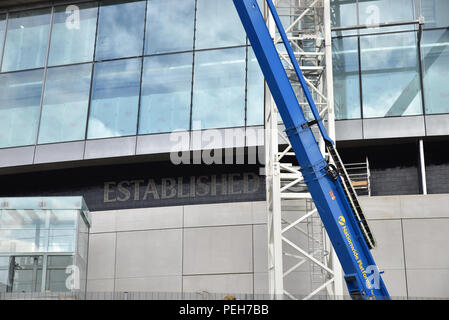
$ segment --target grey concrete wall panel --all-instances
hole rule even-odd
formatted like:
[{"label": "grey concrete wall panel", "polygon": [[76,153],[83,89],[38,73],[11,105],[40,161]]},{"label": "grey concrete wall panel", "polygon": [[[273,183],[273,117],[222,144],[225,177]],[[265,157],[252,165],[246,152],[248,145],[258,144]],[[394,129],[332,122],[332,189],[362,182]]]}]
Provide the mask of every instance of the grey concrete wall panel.
[{"label": "grey concrete wall panel", "polygon": [[408,219],[403,221],[404,240],[406,264],[407,270],[412,269],[449,269],[449,238],[449,219]]},{"label": "grey concrete wall panel", "polygon": [[223,227],[189,228],[184,230],[184,266],[183,271],[185,275],[196,274],[238,273],[252,272],[253,268],[252,235],[252,226],[229,226]]},{"label": "grey concrete wall panel", "polygon": [[403,137],[416,137],[425,136],[425,125],[423,116],[417,116],[415,117],[396,117],[390,118],[368,119],[363,119],[363,125],[364,139],[398,138]]},{"label": "grey concrete wall panel", "polygon": [[116,230],[116,224],[115,220],[116,216],[116,213],[120,214],[123,212],[121,211],[112,210],[110,211],[101,211],[91,212],[91,216],[92,224],[90,231],[91,234],[109,232],[115,232]]},{"label": "grey concrete wall panel", "polygon": [[182,276],[154,276],[156,277],[134,278],[120,278],[116,279],[115,284],[115,292],[163,292],[178,293],[182,292]]},{"label": "grey concrete wall panel", "polygon": [[336,138],[337,141],[358,140],[363,139],[363,124],[361,118],[356,120],[340,120],[335,122]]},{"label": "grey concrete wall panel", "polygon": [[364,211],[368,219],[379,219],[418,218],[449,218],[449,196],[446,194],[436,194],[432,195],[413,195],[395,196],[359,197],[359,200]]},{"label": "grey concrete wall panel", "polygon": [[390,295],[394,299],[403,299],[407,297],[407,290],[406,275],[405,270],[401,269],[383,269],[380,271],[384,271],[382,278],[385,284]]},{"label": "grey concrete wall panel", "polygon": [[443,114],[439,115],[427,115],[425,116],[426,128],[426,135],[428,136],[432,136],[449,135],[449,115],[447,114]]},{"label": "grey concrete wall panel", "polygon": [[407,270],[407,285],[408,289],[409,297],[426,298],[442,298],[447,299],[449,296],[449,288],[448,284],[449,274],[449,269],[414,269],[412,270]]},{"label": "grey concrete wall panel", "polygon": [[85,148],[85,159],[109,158],[113,157],[128,156],[135,155],[136,141],[136,136],[131,136],[129,137],[125,137],[105,139],[95,140],[87,140]]},{"label": "grey concrete wall panel", "polygon": [[400,201],[398,197],[394,196],[387,196],[371,197],[363,196],[359,197],[359,201],[362,208],[367,219],[388,219],[399,218],[401,210]]},{"label": "grey concrete wall panel", "polygon": [[184,226],[187,227],[210,226],[252,224],[252,204],[249,202],[242,202],[240,203],[213,204],[199,205],[195,205],[185,206],[184,211]]},{"label": "grey concrete wall panel", "polygon": [[234,294],[238,294],[253,293],[253,274],[230,274],[224,275],[206,275],[184,276],[183,279],[183,292],[188,293],[198,293],[198,299],[203,294],[211,293]]},{"label": "grey concrete wall panel", "polygon": [[82,160],[84,153],[85,141],[78,141],[76,142],[60,143],[44,145],[37,145],[36,148],[34,163],[36,164],[41,163],[48,163],[70,161]]},{"label": "grey concrete wall panel", "polygon": [[376,220],[369,222],[374,235],[377,241],[377,247],[371,251],[378,267],[382,270],[387,269],[404,269],[403,244],[401,220]]},{"label": "grey concrete wall panel", "polygon": [[182,271],[182,229],[169,229],[167,230],[157,230],[129,232],[121,232],[117,233],[116,273],[117,278],[147,277],[169,275],[181,275]]},{"label": "grey concrete wall panel", "polygon": [[115,262],[116,240],[116,233],[105,233],[103,234],[91,234],[89,240],[89,247],[88,270],[88,279],[113,279],[115,276]]},{"label": "grey concrete wall panel", "polygon": [[268,212],[267,205],[266,201],[260,201],[256,202],[252,202],[252,215],[253,223],[256,224],[266,224],[268,219]]},{"label": "grey concrete wall panel", "polygon": [[253,225],[253,239],[254,261],[253,260],[254,268],[254,273],[264,273],[268,272],[268,233],[266,225]]},{"label": "grey concrete wall panel", "polygon": [[268,274],[269,273],[266,272],[262,273],[254,273],[254,294],[257,295],[267,295],[269,292],[269,281]]},{"label": "grey concrete wall panel", "polygon": [[183,132],[179,132],[162,134],[146,135],[141,135],[137,136],[137,144],[136,153],[137,155],[146,154],[169,153],[170,152],[188,151],[190,144],[190,133],[187,131]]},{"label": "grey concrete wall panel", "polygon": [[401,204],[401,209],[402,217],[407,218],[449,218],[449,195],[445,194],[436,194],[432,195],[427,195],[405,196],[400,197],[399,200]]},{"label": "grey concrete wall panel", "polygon": [[87,284],[87,291],[90,292],[109,292],[109,293],[114,291],[114,279],[88,279]]},{"label": "grey concrete wall panel", "polygon": [[35,148],[33,145],[28,147],[10,148],[4,149],[0,149],[0,167],[11,167],[25,165],[29,165],[33,163],[34,154]]},{"label": "grey concrete wall panel", "polygon": [[116,224],[115,230],[120,231],[149,230],[154,229],[182,228],[183,222],[183,207],[180,206],[176,207],[165,207],[151,208],[135,209],[123,210],[116,214],[115,220]]}]

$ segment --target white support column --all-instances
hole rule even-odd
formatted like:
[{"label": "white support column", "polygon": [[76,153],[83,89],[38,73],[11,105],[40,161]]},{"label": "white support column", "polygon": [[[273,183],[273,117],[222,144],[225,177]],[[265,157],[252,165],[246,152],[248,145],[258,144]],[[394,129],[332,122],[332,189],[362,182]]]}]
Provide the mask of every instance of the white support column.
[{"label": "white support column", "polygon": [[[323,15],[324,19],[325,47],[326,78],[327,100],[327,106],[328,108],[327,113],[328,133],[331,139],[336,143],[335,117],[334,100],[333,73],[332,48],[331,25],[331,15],[330,0],[324,0],[324,11]],[[343,297],[343,271],[339,260],[332,246],[330,244],[330,250],[332,269],[334,273],[333,292],[335,298],[340,299]]]},{"label": "white support column", "polygon": [[425,159],[424,148],[423,139],[420,139],[419,142],[419,147],[420,159],[421,177],[423,194],[426,195],[427,195],[427,189],[426,172]]},{"label": "white support column", "polygon": [[[278,112],[271,94],[267,85],[265,85],[265,137],[266,141],[265,145],[267,174],[267,182],[268,216],[268,255],[269,293],[273,299],[281,299],[284,293],[283,280],[282,230],[281,203],[280,191],[281,187],[280,176],[280,167],[277,157],[278,143],[278,131],[277,124]],[[264,6],[264,15],[267,20],[268,28],[273,38],[275,34],[275,24],[273,18],[269,12],[267,6]]]}]

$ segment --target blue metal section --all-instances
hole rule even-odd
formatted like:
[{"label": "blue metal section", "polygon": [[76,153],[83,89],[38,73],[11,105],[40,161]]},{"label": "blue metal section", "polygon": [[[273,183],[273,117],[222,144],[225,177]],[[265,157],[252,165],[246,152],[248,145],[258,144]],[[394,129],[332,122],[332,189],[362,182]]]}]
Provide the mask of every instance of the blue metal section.
[{"label": "blue metal section", "polygon": [[[306,183],[331,241],[345,273],[345,279],[350,293],[354,298],[371,299],[389,299],[389,295],[384,283],[378,272],[371,273],[371,269],[377,271],[376,265],[346,197],[340,176],[334,181],[327,173],[328,163],[321,153],[317,142],[306,120],[276,49],[256,0],[233,0],[248,37],[286,128],[286,132],[296,156]],[[271,0],[266,0],[281,32],[283,40],[302,85],[305,94],[312,110],[320,127],[320,131],[327,143],[332,142],[320,120],[319,115],[288,41],[284,32],[275,8]]]}]

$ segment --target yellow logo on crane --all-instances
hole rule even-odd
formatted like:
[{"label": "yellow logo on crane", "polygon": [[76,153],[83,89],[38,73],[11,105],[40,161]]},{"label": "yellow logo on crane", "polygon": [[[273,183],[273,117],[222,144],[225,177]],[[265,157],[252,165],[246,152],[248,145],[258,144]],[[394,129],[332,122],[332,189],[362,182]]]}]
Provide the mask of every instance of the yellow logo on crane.
[{"label": "yellow logo on crane", "polygon": [[338,221],[341,226],[344,226],[345,224],[345,218],[342,216],[341,216],[337,219],[340,221]]}]

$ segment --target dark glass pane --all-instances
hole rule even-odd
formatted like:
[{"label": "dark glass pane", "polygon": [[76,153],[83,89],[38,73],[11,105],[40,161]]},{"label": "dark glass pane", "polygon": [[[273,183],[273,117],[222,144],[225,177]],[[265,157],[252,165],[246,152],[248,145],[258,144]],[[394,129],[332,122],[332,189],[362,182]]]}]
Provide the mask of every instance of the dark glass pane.
[{"label": "dark glass pane", "polygon": [[195,8],[195,0],[148,0],[147,25],[145,51],[146,54],[150,54],[166,52],[182,51],[193,50],[193,45],[194,24]]},{"label": "dark glass pane", "polygon": [[179,54],[157,56],[145,58],[142,88],[142,93],[139,126],[139,134],[166,132],[170,132],[179,129],[188,131],[190,124],[191,88],[192,80],[192,67],[193,57],[192,53],[183,53]]},{"label": "dark glass pane", "polygon": [[247,86],[247,126],[256,125],[264,125],[264,77],[260,68],[257,60],[251,47],[248,47],[248,63]]},{"label": "dark glass pane", "polygon": [[98,29],[96,49],[96,60],[102,60],[118,58],[138,56],[142,55],[143,50],[146,1],[125,1],[110,0],[101,2],[98,25]]},{"label": "dark glass pane", "polygon": [[359,65],[357,43],[357,38],[353,37],[349,37],[347,38],[341,38],[333,39],[333,47],[332,51],[333,55],[334,96],[335,110],[335,115],[336,119],[346,119],[361,118],[360,97],[359,70]]},{"label": "dark glass pane", "polygon": [[198,129],[198,121],[200,121],[202,129],[244,126],[245,106],[245,84],[246,48],[227,49],[197,52],[195,58],[194,84],[193,97],[193,108],[192,113],[194,129]]},{"label": "dark glass pane", "polygon": [[416,32],[410,32],[408,33],[401,33],[361,37],[361,52],[363,107],[363,113],[364,117],[381,117],[411,115],[415,115],[422,114],[422,104],[417,56]]},{"label": "dark glass pane", "polygon": [[130,135],[135,135],[137,130],[137,119],[140,85],[141,63],[141,59],[130,59],[99,63],[96,63],[95,67],[88,127],[88,139],[123,136]]},{"label": "dark glass pane", "polygon": [[0,127],[2,131],[0,135],[0,148],[28,145],[35,145],[42,89],[43,70],[27,71],[0,75]]},{"label": "dark glass pane", "polygon": [[246,34],[243,27],[236,10],[233,4],[232,0],[197,0],[197,6],[196,47],[197,49],[243,45],[246,43]]},{"label": "dark glass pane", "polygon": [[55,10],[48,64],[51,66],[69,64],[92,61],[94,51],[98,6],[96,2],[92,4],[84,4],[56,7]]},{"label": "dark glass pane", "polygon": [[441,29],[443,30],[424,31],[423,35],[423,39],[421,44],[422,48],[422,63],[424,78],[424,84],[425,105],[426,113],[449,113],[449,93],[448,89],[449,79],[449,29]]},{"label": "dark glass pane", "polygon": [[21,70],[26,69],[39,68],[44,66],[47,52],[50,22],[50,9],[43,9],[14,13],[10,13],[8,21],[8,27],[6,39],[5,50],[2,67],[3,72],[8,71]]},{"label": "dark glass pane", "polygon": [[86,64],[72,66],[48,69],[45,88],[38,143],[48,143],[79,140],[83,140],[85,135],[91,78],[92,64]]}]

